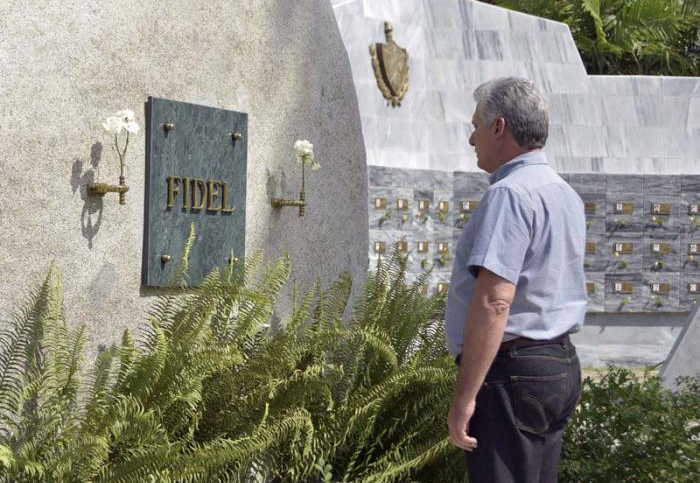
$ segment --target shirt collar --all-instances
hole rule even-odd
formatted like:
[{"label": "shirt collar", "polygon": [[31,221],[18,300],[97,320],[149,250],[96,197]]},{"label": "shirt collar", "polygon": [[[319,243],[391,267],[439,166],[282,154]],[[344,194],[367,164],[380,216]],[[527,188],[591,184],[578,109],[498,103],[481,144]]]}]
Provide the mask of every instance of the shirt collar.
[{"label": "shirt collar", "polygon": [[489,175],[489,184],[491,185],[504,178],[513,171],[524,166],[543,164],[548,164],[547,158],[543,150],[534,150],[522,154],[503,164],[495,171]]}]

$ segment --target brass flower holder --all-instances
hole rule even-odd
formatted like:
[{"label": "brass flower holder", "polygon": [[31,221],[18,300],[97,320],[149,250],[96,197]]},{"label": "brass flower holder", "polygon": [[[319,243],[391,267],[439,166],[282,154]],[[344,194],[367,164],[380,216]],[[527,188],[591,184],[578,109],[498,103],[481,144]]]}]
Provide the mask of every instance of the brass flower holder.
[{"label": "brass flower holder", "polygon": [[112,185],[104,183],[92,183],[88,184],[88,193],[93,196],[104,197],[105,194],[112,192],[119,194],[119,204],[124,206],[126,202],[125,197],[125,193],[130,189],[125,183],[125,178],[122,174],[119,178],[119,185]]},{"label": "brass flower holder", "polygon": [[298,200],[287,199],[277,198],[272,198],[271,203],[272,207],[276,208],[280,208],[286,206],[299,206],[299,216],[304,216],[306,203],[305,198],[305,178],[304,163],[302,163],[302,180],[301,189]]}]

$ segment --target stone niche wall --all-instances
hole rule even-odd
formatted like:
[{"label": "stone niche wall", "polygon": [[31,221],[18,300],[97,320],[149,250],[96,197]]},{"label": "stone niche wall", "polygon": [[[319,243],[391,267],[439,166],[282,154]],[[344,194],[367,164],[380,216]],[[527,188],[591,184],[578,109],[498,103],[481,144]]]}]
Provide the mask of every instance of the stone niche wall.
[{"label": "stone niche wall", "polygon": [[[585,174],[562,174],[563,178],[575,189],[586,205],[587,241],[584,268],[587,278],[588,312],[633,312],[638,313],[687,312],[692,309],[700,296],[700,176],[674,176],[654,175],[640,176]],[[482,173],[444,172],[429,170],[406,170],[382,167],[369,167],[369,184],[370,262],[375,265],[379,257],[388,255],[398,242],[400,250],[408,256],[409,278],[413,280],[421,273],[433,268],[426,291],[447,290],[452,266],[452,253],[463,228],[488,186],[488,176]]]},{"label": "stone niche wall", "polygon": [[[144,103],[152,96],[248,113],[248,153],[246,239],[247,254],[261,248],[269,261],[288,252],[294,265],[292,278],[283,291],[276,316],[283,319],[290,307],[294,288],[298,294],[320,278],[326,286],[344,271],[352,272],[357,294],[367,271],[367,178],[364,146],[350,65],[329,3],[323,0],[275,1],[210,0],[203,2],[175,0],[169,2],[48,0],[43,2],[0,2],[0,91],[2,95],[0,133],[0,294],[0,327],[6,322],[29,289],[38,286],[53,259],[64,272],[66,316],[71,323],[89,325],[92,347],[116,341],[125,327],[133,328],[144,320],[144,311],[161,291],[141,288],[145,152]],[[112,193],[101,200],[87,197],[86,184],[92,181],[116,184],[119,172],[116,155],[101,125],[106,116],[126,107],[135,110],[142,131],[132,139],[127,156],[127,204],[121,207]],[[296,139],[310,139],[322,169],[308,174],[306,217],[299,217],[295,208],[274,209],[270,205],[271,197],[296,198],[301,176],[291,147]]]}]

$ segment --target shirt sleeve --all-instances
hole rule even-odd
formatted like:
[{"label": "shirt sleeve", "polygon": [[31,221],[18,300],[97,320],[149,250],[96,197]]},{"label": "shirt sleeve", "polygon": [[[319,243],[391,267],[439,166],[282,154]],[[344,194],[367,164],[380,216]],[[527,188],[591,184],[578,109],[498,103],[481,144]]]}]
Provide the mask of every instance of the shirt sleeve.
[{"label": "shirt sleeve", "polygon": [[516,285],[523,266],[525,256],[531,242],[532,218],[532,210],[524,204],[519,195],[510,188],[503,187],[489,190],[484,194],[478,208],[474,214],[469,227],[473,232],[472,236],[473,242],[472,248],[467,260],[467,268],[475,278],[481,266]]}]

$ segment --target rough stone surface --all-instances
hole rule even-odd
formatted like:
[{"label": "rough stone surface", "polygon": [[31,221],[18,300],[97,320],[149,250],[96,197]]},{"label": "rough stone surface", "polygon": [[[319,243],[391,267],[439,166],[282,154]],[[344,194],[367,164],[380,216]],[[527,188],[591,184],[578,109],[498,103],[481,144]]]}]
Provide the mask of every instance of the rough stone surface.
[{"label": "rough stone surface", "polygon": [[682,332],[676,340],[665,363],[662,368],[661,373],[664,385],[671,388],[676,388],[677,377],[686,376],[700,377],[700,306],[696,306],[687,319]]},{"label": "rough stone surface", "polygon": [[[261,248],[269,261],[289,251],[294,271],[278,306],[278,316],[283,318],[291,304],[293,288],[301,292],[319,277],[326,286],[343,271],[351,272],[358,288],[367,271],[367,181],[364,146],[350,66],[329,2],[323,0],[277,1],[211,0],[203,3],[178,0],[167,2],[46,0],[39,7],[33,2],[1,2],[0,7],[0,90],[3,98],[0,108],[0,193],[0,322],[6,322],[27,291],[42,280],[53,258],[64,272],[67,318],[71,324],[85,323],[90,327],[91,347],[116,341],[125,327],[137,327],[158,291],[141,289],[145,132],[134,138],[127,156],[127,204],[120,207],[114,194],[99,202],[86,196],[86,184],[92,180],[117,184],[118,162],[100,125],[105,117],[124,107],[136,110],[138,124],[144,125],[143,105],[149,95],[249,113],[246,248],[247,254]],[[293,207],[277,211],[270,206],[270,197],[297,197],[301,175],[291,150],[295,139],[310,139],[322,168],[307,177],[307,211],[302,219]]]}]

